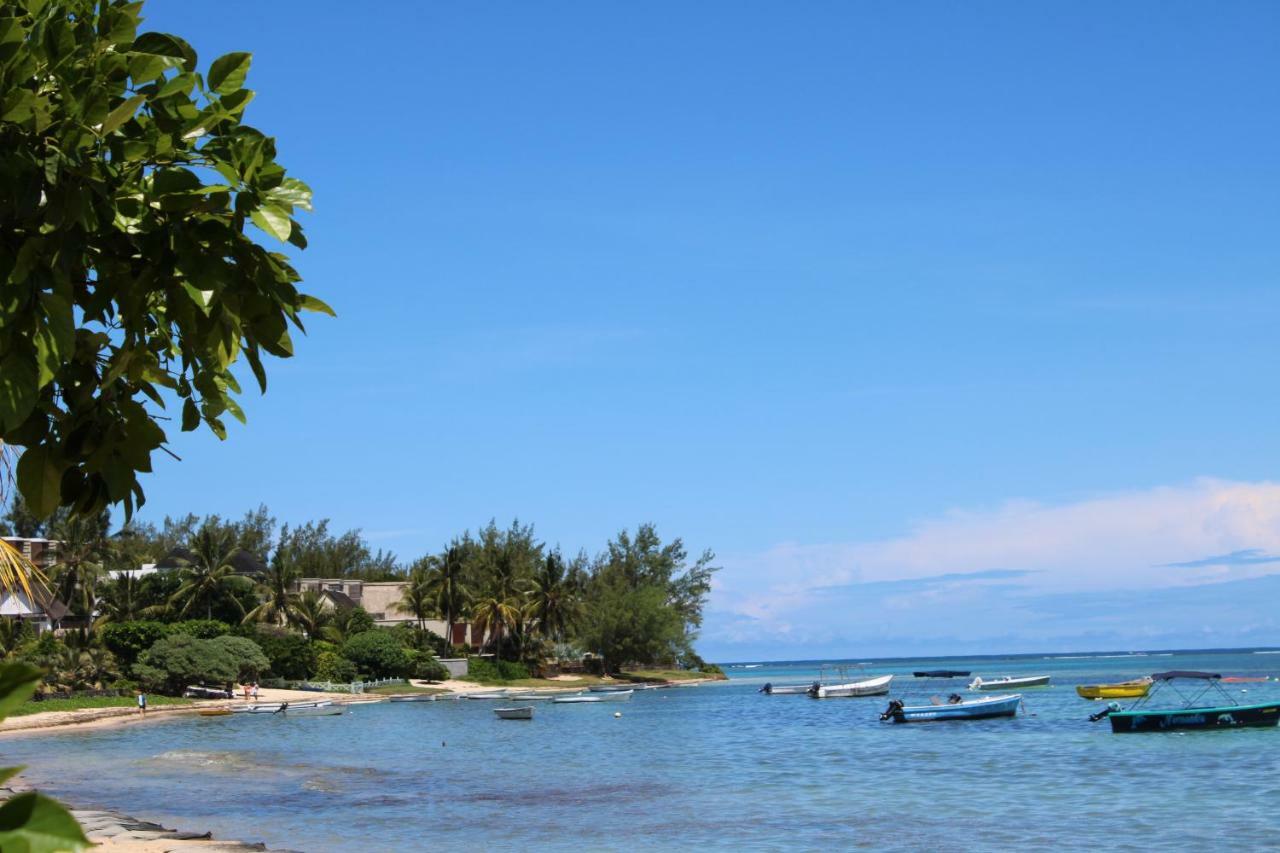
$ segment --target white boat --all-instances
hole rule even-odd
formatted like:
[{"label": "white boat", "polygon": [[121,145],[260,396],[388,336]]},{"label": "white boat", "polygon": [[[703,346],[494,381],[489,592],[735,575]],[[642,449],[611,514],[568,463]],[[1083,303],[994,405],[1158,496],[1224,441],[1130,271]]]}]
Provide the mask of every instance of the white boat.
[{"label": "white boat", "polygon": [[622,702],[629,701],[632,695],[632,691],[623,691],[556,697],[553,702],[559,704],[569,704],[615,702]]},{"label": "white boat", "polygon": [[271,714],[278,712],[285,704],[291,709],[326,707],[334,705],[331,700],[312,701],[281,703],[261,703],[252,705],[236,706],[231,709],[234,713]]},{"label": "white boat", "polygon": [[593,684],[588,686],[588,691],[594,693],[598,693],[621,692],[635,689],[635,685],[629,684]]},{"label": "white boat", "polygon": [[558,697],[571,696],[580,695],[581,691],[575,690],[568,690],[566,691],[542,691],[509,695],[505,698],[515,701],[525,702],[528,701],[550,701]]},{"label": "white boat", "polygon": [[992,679],[984,679],[976,676],[968,686],[969,690],[986,691],[1016,689],[1049,685],[1051,676],[1045,675],[1016,677],[1007,675]]},{"label": "white boat", "polygon": [[488,700],[507,699],[510,692],[503,688],[503,690],[483,692],[469,693],[463,694],[464,698],[471,700]]},{"label": "white boat", "polygon": [[533,720],[533,706],[509,708],[497,708],[493,710],[499,719],[510,720]]},{"label": "white boat", "polygon": [[345,706],[329,703],[297,707],[285,702],[283,707],[277,712],[280,716],[289,717],[312,717],[341,715],[345,713]]},{"label": "white boat", "polygon": [[956,720],[972,720],[1015,716],[1023,696],[1017,694],[966,699],[953,693],[947,702],[936,698],[933,704],[909,706],[905,705],[899,700],[894,700],[880,717],[881,721],[892,721],[896,723]]},{"label": "white boat", "polygon": [[426,694],[422,695],[417,695],[395,696],[390,697],[388,701],[395,702],[431,702],[437,700],[437,696],[433,694]]},{"label": "white boat", "polygon": [[890,683],[895,677],[891,674],[868,679],[840,684],[816,684],[809,688],[808,694],[814,698],[843,698],[882,695],[888,693]]},{"label": "white boat", "polygon": [[767,683],[758,691],[767,695],[801,695],[809,693],[814,684],[790,685],[774,685],[771,683]]}]

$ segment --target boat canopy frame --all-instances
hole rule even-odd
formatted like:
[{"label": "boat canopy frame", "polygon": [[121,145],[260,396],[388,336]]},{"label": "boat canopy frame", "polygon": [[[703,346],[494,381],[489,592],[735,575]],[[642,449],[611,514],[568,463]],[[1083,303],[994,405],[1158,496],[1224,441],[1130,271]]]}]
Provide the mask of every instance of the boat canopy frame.
[{"label": "boat canopy frame", "polygon": [[[1208,694],[1221,695],[1229,706],[1237,701],[1220,685],[1221,675],[1214,673],[1176,670],[1152,674],[1153,685],[1150,691],[1144,696],[1138,698],[1125,710],[1134,710],[1140,707],[1147,706],[1152,698],[1160,694],[1162,688],[1166,687],[1180,698],[1184,703],[1182,707],[1188,709],[1203,706],[1198,704]],[[1199,689],[1180,690],[1178,686],[1179,681],[1194,683]]]}]

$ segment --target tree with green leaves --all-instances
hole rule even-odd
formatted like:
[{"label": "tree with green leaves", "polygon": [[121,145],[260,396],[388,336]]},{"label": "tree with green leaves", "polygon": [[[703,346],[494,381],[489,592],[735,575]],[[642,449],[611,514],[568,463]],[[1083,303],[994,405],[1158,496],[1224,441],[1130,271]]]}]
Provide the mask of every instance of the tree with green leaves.
[{"label": "tree with green leaves", "polygon": [[579,637],[588,647],[604,657],[607,666],[614,668],[626,663],[672,663],[689,656],[702,619],[702,610],[710,590],[710,578],[717,569],[711,565],[715,555],[706,550],[691,566],[681,538],[664,545],[652,524],[640,524],[633,536],[625,529],[607,544],[605,552],[596,560],[586,584],[586,604]]},{"label": "tree with green leaves", "polygon": [[315,640],[320,638],[332,615],[325,605],[322,595],[314,590],[305,590],[294,603],[292,613],[295,627],[299,630],[310,640]]},{"label": "tree with green leaves", "polygon": [[574,588],[563,559],[557,550],[547,555],[529,585],[527,612],[537,632],[554,641],[562,641],[570,628],[581,615],[581,603],[578,593]]},{"label": "tree with green leaves", "polygon": [[262,603],[245,614],[243,621],[247,623],[257,622],[284,625],[293,623],[298,594],[292,589],[298,575],[296,568],[284,560],[274,559],[261,577],[258,589]]},{"label": "tree with green leaves", "polygon": [[198,531],[190,546],[190,558],[181,570],[182,584],[168,602],[178,615],[184,617],[204,607],[206,618],[212,618],[214,602],[230,602],[243,619],[246,610],[230,588],[241,581],[231,560],[240,551],[239,544],[230,532],[207,525]]},{"label": "tree with green leaves", "polygon": [[436,613],[436,605],[432,592],[431,579],[435,569],[433,556],[417,560],[411,568],[405,591],[397,605],[400,610],[413,616],[417,621],[417,627],[421,630],[425,629],[425,621]]},{"label": "tree with green leaves", "polygon": [[460,540],[456,539],[433,561],[426,581],[428,591],[434,603],[436,611],[442,615],[447,625],[446,642],[453,644],[454,625],[468,614],[472,595],[467,579],[469,560],[469,552],[475,545],[467,536]]},{"label": "tree with green leaves", "polygon": [[24,448],[16,469],[18,487],[33,516],[43,519],[61,504],[88,515],[122,502],[127,516],[145,499],[138,475],[152,471],[152,454],[167,443],[159,412],[176,403],[183,431],[205,426],[221,439],[226,437],[225,415],[243,421],[236,368],[244,359],[262,391],[268,385],[263,356],[292,357],[291,325],[301,330],[303,311],[333,312],[321,301],[298,291],[299,275],[286,255],[259,242],[258,234],[302,249],[307,243],[293,213],[311,208],[311,190],[277,163],[275,141],[242,120],[254,93],[244,87],[252,56],[233,52],[217,59],[201,74],[196,52],[186,40],[172,34],[139,31],[142,3],[123,0],[8,0],[0,17],[0,283],[0,443]]}]

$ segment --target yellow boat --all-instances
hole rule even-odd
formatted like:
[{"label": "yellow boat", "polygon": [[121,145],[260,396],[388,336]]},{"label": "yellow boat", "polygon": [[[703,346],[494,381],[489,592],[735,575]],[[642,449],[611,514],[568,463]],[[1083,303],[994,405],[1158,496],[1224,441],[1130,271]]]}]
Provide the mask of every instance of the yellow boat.
[{"label": "yellow boat", "polygon": [[1136,698],[1146,696],[1154,683],[1150,677],[1145,678],[1111,684],[1082,685],[1076,686],[1076,691],[1080,697],[1093,700],[1103,699]]},{"label": "yellow boat", "polygon": [[223,716],[232,715],[232,710],[225,708],[219,708],[215,709],[202,709],[197,712],[201,716]]}]

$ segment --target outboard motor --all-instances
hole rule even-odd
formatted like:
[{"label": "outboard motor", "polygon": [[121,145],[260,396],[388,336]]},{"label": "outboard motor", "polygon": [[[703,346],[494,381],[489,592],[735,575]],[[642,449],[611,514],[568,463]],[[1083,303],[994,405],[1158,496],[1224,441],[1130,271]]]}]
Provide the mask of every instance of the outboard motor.
[{"label": "outboard motor", "polygon": [[807,695],[813,698],[818,698],[820,686],[821,686],[820,682],[816,681],[808,688]]},{"label": "outboard motor", "polygon": [[759,693],[771,694],[772,690],[772,683],[767,683],[758,690]]},{"label": "outboard motor", "polygon": [[899,719],[902,714],[903,702],[898,699],[891,699],[886,709],[879,717],[880,721],[886,721],[892,719]]},{"label": "outboard motor", "polygon": [[1091,722],[1096,722],[1107,717],[1113,712],[1120,711],[1123,707],[1118,703],[1112,700],[1103,710],[1091,715],[1088,720]]},{"label": "outboard motor", "polygon": [[948,698],[948,704],[961,704],[964,700],[963,696],[957,693],[951,693]]}]

